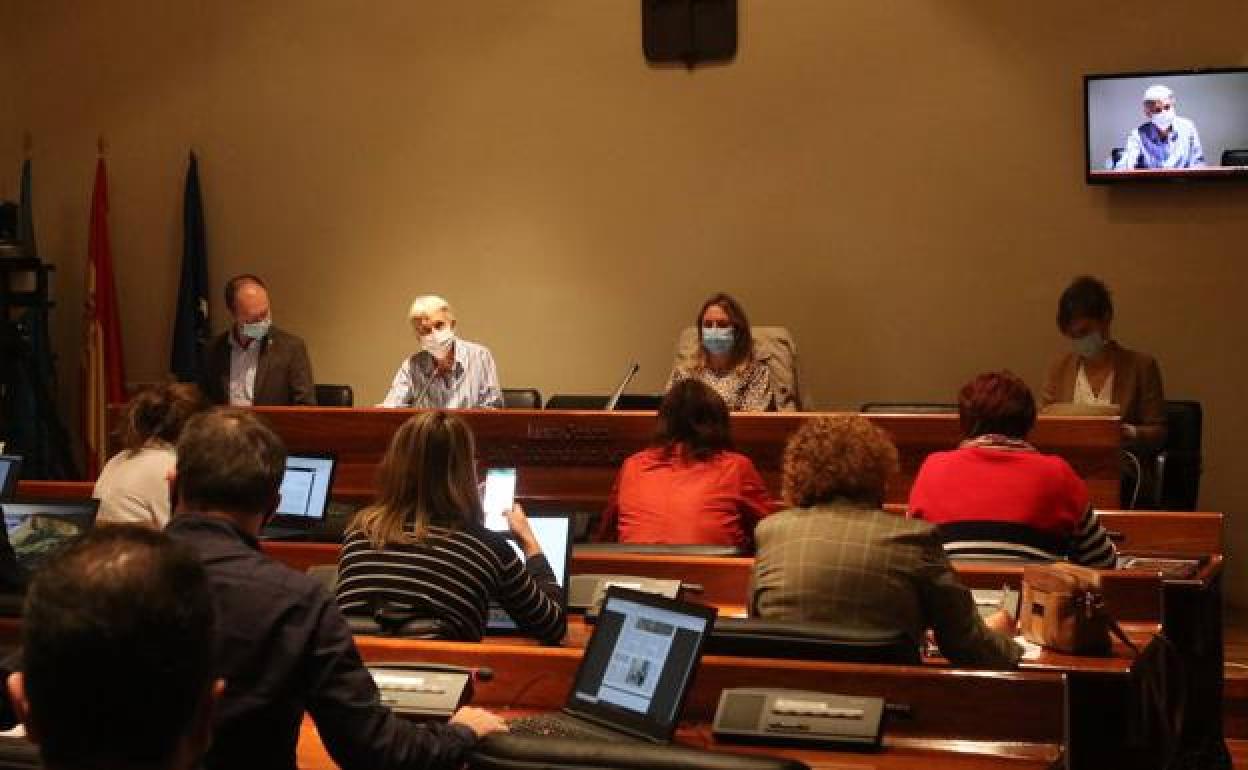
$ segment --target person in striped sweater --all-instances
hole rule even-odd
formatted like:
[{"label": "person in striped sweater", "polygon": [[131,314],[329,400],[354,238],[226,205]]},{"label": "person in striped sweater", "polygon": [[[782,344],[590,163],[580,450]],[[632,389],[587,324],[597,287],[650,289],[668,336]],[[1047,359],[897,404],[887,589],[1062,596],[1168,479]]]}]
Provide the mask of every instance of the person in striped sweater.
[{"label": "person in striped sweater", "polygon": [[486,529],[477,481],[473,434],[465,422],[444,411],[421,412],[404,423],[394,435],[381,465],[378,502],[360,511],[348,529],[340,561],[336,592],[340,608],[347,615],[371,615],[381,606],[443,621],[452,639],[478,642],[484,634],[490,601],[495,600],[513,617],[521,631],[551,645],[560,642],[566,630],[566,614],[558,599],[559,586],[521,507],[517,505],[506,515],[512,534],[525,555],[522,559],[509,544],[504,534]]},{"label": "person in striped sweater", "polygon": [[1025,441],[1036,420],[1036,403],[1028,386],[1014,374],[1006,371],[982,374],[963,387],[959,395],[959,417],[965,439],[957,449],[929,454],[915,478],[909,500],[908,515],[937,525],[950,558],[998,558],[1024,560],[1068,559],[1075,564],[1111,569],[1116,563],[1116,550],[1090,504],[1087,487],[1063,458],[1041,453]]}]

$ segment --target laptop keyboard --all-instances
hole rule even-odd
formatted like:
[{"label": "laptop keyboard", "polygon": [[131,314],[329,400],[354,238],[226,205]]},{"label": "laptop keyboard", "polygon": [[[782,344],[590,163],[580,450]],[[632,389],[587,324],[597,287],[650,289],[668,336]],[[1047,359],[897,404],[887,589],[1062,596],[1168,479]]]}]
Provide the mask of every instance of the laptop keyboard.
[{"label": "laptop keyboard", "polygon": [[508,720],[508,728],[510,733],[523,736],[548,737],[576,740],[606,742],[631,742],[630,738],[607,731],[579,725],[557,715],[535,715]]}]

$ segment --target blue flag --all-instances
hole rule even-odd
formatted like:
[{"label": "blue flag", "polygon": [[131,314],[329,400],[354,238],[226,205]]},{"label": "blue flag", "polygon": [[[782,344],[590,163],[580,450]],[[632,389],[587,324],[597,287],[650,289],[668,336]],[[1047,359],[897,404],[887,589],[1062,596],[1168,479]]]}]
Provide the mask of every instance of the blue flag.
[{"label": "blue flag", "polygon": [[37,251],[33,219],[32,181],[31,174],[31,162],[28,158],[23,161],[21,173],[18,230],[18,241],[22,244],[23,255],[27,257],[38,257]]},{"label": "blue flag", "polygon": [[191,152],[184,193],[184,239],[180,281],[176,307],[171,358],[171,371],[179,382],[198,382],[205,347],[210,333],[206,242],[197,157]]}]

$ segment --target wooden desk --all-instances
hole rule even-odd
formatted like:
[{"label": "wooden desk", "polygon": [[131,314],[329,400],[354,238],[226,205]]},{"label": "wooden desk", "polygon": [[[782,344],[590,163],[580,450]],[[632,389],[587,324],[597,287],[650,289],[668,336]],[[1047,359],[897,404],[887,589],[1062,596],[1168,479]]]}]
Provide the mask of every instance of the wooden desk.
[{"label": "wooden desk", "polygon": [[[473,428],[482,466],[512,466],[520,468],[517,495],[535,504],[551,503],[594,512],[603,507],[620,462],[649,443],[656,423],[653,412],[600,412],[529,410],[464,410],[455,412]],[[269,407],[254,410],[271,424],[292,451],[335,451],[339,458],[333,496],[343,500],[367,500],[374,491],[376,468],[395,429],[413,414],[414,410]],[[1094,503],[1103,507],[1116,507],[1119,497],[1119,422],[1117,418],[1057,417],[1040,417],[1030,439],[1042,450],[1063,456],[1088,483]],[[870,415],[866,416],[890,433],[901,454],[901,473],[887,492],[889,501],[905,502],[914,475],[928,453],[955,447],[961,436],[956,415]],[[733,436],[739,449],[753,459],[774,493],[779,491],[778,480],[784,443],[803,421],[815,415],[795,413],[733,414]]]},{"label": "wooden desk", "polygon": [[1180,556],[1199,557],[1224,554],[1224,518],[1222,513],[1197,512],[1122,511],[1106,510],[1097,512],[1102,524],[1110,533],[1120,551],[1128,553],[1165,553]]}]

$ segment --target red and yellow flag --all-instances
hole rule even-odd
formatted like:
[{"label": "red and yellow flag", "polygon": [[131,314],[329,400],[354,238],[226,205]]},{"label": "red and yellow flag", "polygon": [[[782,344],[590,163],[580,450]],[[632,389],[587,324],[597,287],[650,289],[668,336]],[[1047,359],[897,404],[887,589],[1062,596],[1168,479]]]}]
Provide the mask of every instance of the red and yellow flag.
[{"label": "red and yellow flag", "polygon": [[108,199],[105,161],[101,157],[97,163],[90,218],[84,317],[85,343],[82,364],[83,401],[82,406],[82,429],[88,478],[95,478],[107,459],[108,439],[107,406],[124,401],[124,368],[119,316],[108,230]]}]

